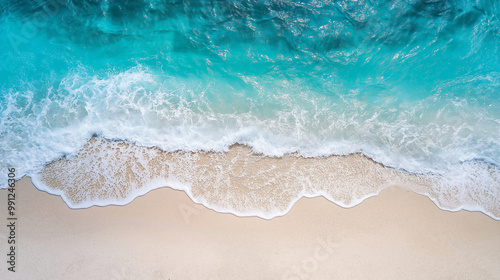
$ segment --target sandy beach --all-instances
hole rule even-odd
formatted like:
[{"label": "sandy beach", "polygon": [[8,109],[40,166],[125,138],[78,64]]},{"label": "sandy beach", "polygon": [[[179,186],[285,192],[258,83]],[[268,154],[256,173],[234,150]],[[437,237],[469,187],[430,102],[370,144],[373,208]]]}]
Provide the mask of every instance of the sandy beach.
[{"label": "sandy beach", "polygon": [[0,150],[0,280],[125,280],[247,280],[314,280],[500,279],[500,1],[223,1],[96,0],[68,1],[54,0],[18,1],[1,1],[0,35]]},{"label": "sandy beach", "polygon": [[[322,198],[303,198],[284,216],[268,220],[255,217],[240,217],[230,214],[222,214],[193,203],[185,193],[167,188],[156,189],[124,206],[93,207],[86,209],[70,209],[59,197],[37,190],[28,177],[17,182],[16,273],[7,271],[8,264],[3,260],[0,273],[2,279],[500,279],[500,223],[481,213],[464,211],[450,212],[441,210],[426,197],[400,188],[392,187],[352,208],[342,208]],[[1,232],[3,259],[7,259],[7,227],[3,226]],[[0,190],[1,201],[6,201],[7,190]],[[6,209],[2,209],[1,220],[6,221]]]}]

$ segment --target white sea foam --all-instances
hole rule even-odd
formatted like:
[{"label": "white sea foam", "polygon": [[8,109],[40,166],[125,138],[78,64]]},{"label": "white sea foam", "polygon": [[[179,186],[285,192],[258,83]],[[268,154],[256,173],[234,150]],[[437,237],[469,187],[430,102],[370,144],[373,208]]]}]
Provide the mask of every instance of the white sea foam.
[{"label": "white sea foam", "polygon": [[234,146],[224,153],[208,153],[164,152],[159,149],[142,147],[118,141],[107,141],[94,137],[78,155],[70,159],[64,158],[49,165],[39,174],[33,175],[33,182],[40,189],[61,196],[71,208],[85,208],[97,205],[103,206],[112,204],[123,205],[153,189],[165,186],[184,191],[196,202],[220,212],[232,213],[241,216],[257,216],[269,219],[287,213],[294,203],[302,197],[322,196],[343,207],[351,207],[376,194],[386,187],[397,186],[408,188],[427,195],[441,208],[454,211],[462,209],[473,211],[481,211],[496,219],[500,219],[500,210],[498,206],[500,170],[481,163],[469,163],[460,165],[456,170],[444,176],[410,174],[385,167],[359,155],[307,158],[297,155],[286,155],[280,158],[254,154],[247,146]]},{"label": "white sea foam", "polygon": [[[65,154],[75,154],[94,133],[110,139],[123,139],[146,146],[157,146],[166,151],[182,150],[187,151],[225,151],[233,143],[243,143],[252,147],[255,151],[272,156],[281,156],[286,153],[297,152],[307,157],[312,157],[361,152],[387,165],[417,173],[434,172],[440,173],[458,162],[480,158],[498,165],[498,154],[500,123],[495,116],[481,110],[465,100],[443,100],[437,95],[412,104],[390,103],[379,105],[357,100],[355,96],[343,96],[340,101],[316,94],[309,88],[288,82],[272,81],[273,85],[256,77],[245,77],[246,81],[262,91],[255,96],[219,85],[217,80],[200,81],[155,75],[150,71],[139,67],[106,77],[88,76],[84,69],[68,75],[57,88],[48,87],[37,93],[35,89],[10,93],[2,106],[3,143],[14,148],[1,150],[13,165],[22,165],[31,154],[46,155],[42,160],[34,160],[37,171],[44,164]],[[9,151],[21,152],[23,159],[17,160],[10,156]]]},{"label": "white sea foam", "polygon": [[[442,208],[480,210],[491,214],[490,207],[499,203],[493,198],[498,196],[498,169],[494,166],[499,164],[500,124],[497,117],[489,111],[480,110],[475,104],[464,99],[442,100],[439,93],[423,100],[409,104],[390,99],[374,104],[357,98],[355,90],[352,95],[338,95],[339,99],[318,95],[310,88],[288,81],[270,81],[256,77],[243,77],[257,92],[251,94],[243,89],[236,89],[217,80],[197,80],[161,75],[137,66],[127,71],[101,77],[88,75],[86,69],[79,69],[62,80],[58,86],[39,89],[27,85],[24,91],[10,91],[1,103],[2,165],[16,167],[19,176],[31,175],[42,189],[37,175],[47,164],[64,156],[73,158],[94,134],[109,139],[120,139],[146,147],[157,147],[169,154],[176,151],[193,152],[227,152],[234,143],[246,144],[255,153],[278,158],[291,153],[297,153],[306,158],[314,158],[361,153],[386,166],[416,174],[429,174],[443,177],[428,193]],[[82,198],[79,205],[122,203],[153,188],[166,184],[168,176],[153,177],[139,183],[149,186],[130,185],[132,192],[116,201]],[[351,197],[349,204],[329,196],[326,191],[315,190],[294,193],[293,197],[323,195],[341,205],[350,206],[369,196],[376,194],[379,189]],[[168,181],[170,186],[185,190],[189,195],[190,187],[179,182]],[[222,211],[238,211],[230,208],[207,203]],[[450,192],[468,192],[465,196],[461,194],[450,200]],[[476,193],[494,194],[486,199],[478,199]],[[289,199],[286,206],[277,212],[282,213],[289,207],[294,199]],[[1,174],[3,188],[6,174]],[[484,166],[478,163],[478,159],[485,161]],[[111,178],[113,174],[100,175]],[[247,213],[259,212],[247,209]],[[112,189],[114,182],[107,185]]]},{"label": "white sea foam", "polygon": [[498,213],[500,213],[500,169],[497,167],[482,161],[472,161],[454,165],[450,171],[439,178],[437,182],[431,185],[428,191],[424,192],[443,209],[455,211],[463,209],[473,211],[480,211],[488,214],[496,219],[500,219]]}]

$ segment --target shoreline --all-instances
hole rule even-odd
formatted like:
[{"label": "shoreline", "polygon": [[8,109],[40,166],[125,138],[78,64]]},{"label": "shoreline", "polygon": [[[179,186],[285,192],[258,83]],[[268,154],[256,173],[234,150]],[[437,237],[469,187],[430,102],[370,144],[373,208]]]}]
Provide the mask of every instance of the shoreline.
[{"label": "shoreline", "polygon": [[[360,153],[341,156],[307,158],[297,154],[287,154],[281,157],[273,157],[254,153],[250,146],[232,145],[227,152],[165,152],[158,148],[138,146],[127,142],[106,140],[101,138],[91,138],[78,154],[70,158],[64,157],[49,164],[39,173],[31,176],[37,188],[53,194],[60,195],[70,208],[86,208],[96,205],[124,205],[152,190],[166,186],[183,191],[194,201],[222,213],[232,213],[238,216],[257,216],[267,219],[285,215],[301,197],[322,197],[344,208],[350,208],[392,186],[402,186],[430,198],[439,208],[449,211],[465,210],[482,212],[496,220],[500,220],[500,206],[497,201],[500,194],[500,170],[480,163],[469,163],[446,175],[414,174],[388,167]],[[471,174],[462,172],[466,167]],[[480,181],[469,180],[473,177]]]},{"label": "shoreline", "polygon": [[[451,212],[441,210],[427,197],[396,187],[392,187],[354,207],[345,209],[319,197],[300,199],[286,215],[269,220],[253,217],[240,217],[230,214],[219,213],[195,203],[183,192],[167,188],[156,189],[124,206],[93,207],[85,209],[70,209],[59,197],[38,191],[26,176],[18,182],[19,203],[18,216],[19,221],[18,240],[19,270],[14,274],[7,274],[5,263],[1,268],[0,275],[7,275],[11,279],[49,278],[94,279],[287,279],[402,279],[454,278],[499,279],[500,269],[495,262],[500,256],[500,223],[481,213],[463,211]],[[1,189],[0,198],[5,201],[7,190]],[[6,218],[3,210],[0,218]]]},{"label": "shoreline", "polygon": [[258,213],[241,215],[228,210],[220,210],[215,207],[203,204],[203,202],[195,201],[188,192],[188,191],[183,188],[177,188],[166,185],[159,187],[155,187],[150,189],[144,188],[145,191],[133,196],[129,196],[126,200],[99,204],[86,205],[85,207],[73,207],[66,201],[61,193],[52,192],[52,190],[46,188],[39,189],[33,181],[35,179],[27,175],[18,180],[30,180],[33,185],[38,191],[46,193],[48,195],[59,197],[69,209],[76,210],[83,210],[95,207],[103,208],[108,206],[117,207],[126,206],[141,197],[146,196],[151,192],[160,189],[166,188],[175,191],[183,192],[193,203],[206,208],[220,214],[228,214],[240,218],[251,218],[253,217],[265,220],[271,220],[287,215],[298,202],[303,199],[324,199],[336,206],[346,209],[354,208],[363,203],[368,199],[375,197],[387,189],[396,188],[403,190],[409,191],[417,195],[423,196],[430,200],[439,210],[452,213],[461,212],[463,211],[471,213],[480,213],[495,221],[500,221],[500,218],[495,217],[481,210],[470,210],[461,208],[457,209],[450,209],[442,208],[439,206],[437,201],[425,193],[421,193],[411,188],[392,185],[380,190],[381,191],[363,198],[356,204],[347,206],[338,204],[335,202],[320,194],[309,196],[302,196],[297,198],[289,204],[291,206],[282,213],[268,217],[263,216]]},{"label": "shoreline", "polygon": [[287,154],[281,157],[271,157],[261,154],[255,154],[250,147],[243,145],[234,145],[226,152],[165,152],[157,148],[139,146],[125,142],[92,138],[78,154],[71,158],[62,158],[46,165],[42,172],[31,177],[37,187],[49,193],[61,196],[71,209],[87,208],[92,206],[123,205],[130,203],[135,197],[141,196],[152,190],[167,186],[173,189],[184,191],[193,201],[221,213],[231,213],[241,217],[256,216],[267,219],[285,215],[297,201],[304,197],[317,197],[321,196],[342,207],[349,208],[359,204],[366,199],[376,195],[389,186],[398,184],[408,186],[415,190],[430,185],[432,178],[403,172],[387,167],[359,153],[350,155],[313,158],[307,158],[297,154]]}]

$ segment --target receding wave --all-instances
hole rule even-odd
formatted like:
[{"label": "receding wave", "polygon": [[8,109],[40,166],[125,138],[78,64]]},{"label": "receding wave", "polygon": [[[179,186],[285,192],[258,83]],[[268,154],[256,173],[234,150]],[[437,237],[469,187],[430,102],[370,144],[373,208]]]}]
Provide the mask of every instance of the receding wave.
[{"label": "receding wave", "polygon": [[165,152],[157,148],[148,148],[120,141],[108,141],[93,137],[77,155],[52,162],[39,174],[33,177],[35,184],[43,190],[60,195],[71,208],[83,208],[95,205],[126,204],[136,197],[156,188],[167,187],[183,190],[195,201],[221,212],[227,212],[243,216],[253,215],[269,218],[285,214],[300,197],[323,196],[341,206],[350,207],[390,186],[399,186],[427,195],[444,209],[455,210],[463,209],[483,212],[496,219],[500,219],[500,209],[498,201],[500,194],[500,170],[490,165],[479,163],[462,164],[454,171],[443,176],[427,174],[411,174],[386,167],[360,154],[311,158],[306,158],[297,154],[287,154],[281,157],[271,157],[254,153],[249,147],[237,144],[232,146],[225,152]]}]

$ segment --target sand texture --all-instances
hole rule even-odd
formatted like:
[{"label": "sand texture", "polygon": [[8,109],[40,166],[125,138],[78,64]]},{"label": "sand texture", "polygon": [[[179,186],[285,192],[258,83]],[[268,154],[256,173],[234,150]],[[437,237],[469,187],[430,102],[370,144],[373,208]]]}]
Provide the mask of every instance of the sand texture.
[{"label": "sand texture", "polygon": [[[411,279],[500,279],[500,223],[479,212],[450,212],[441,210],[426,197],[401,188],[392,187],[352,208],[344,209],[323,198],[304,198],[297,202],[287,215],[269,220],[253,217],[240,217],[230,214],[222,214],[193,203],[185,193],[167,188],[156,189],[124,206],[93,207],[86,209],[70,209],[59,197],[37,190],[27,177],[18,182],[16,192],[18,218],[16,231],[17,251],[16,273],[8,272],[5,260],[0,267],[0,279]],[[3,225],[0,232],[3,259],[6,259],[7,228]],[[0,190],[0,201],[6,201],[7,190]],[[2,209],[0,218],[6,222],[6,209]]]}]

